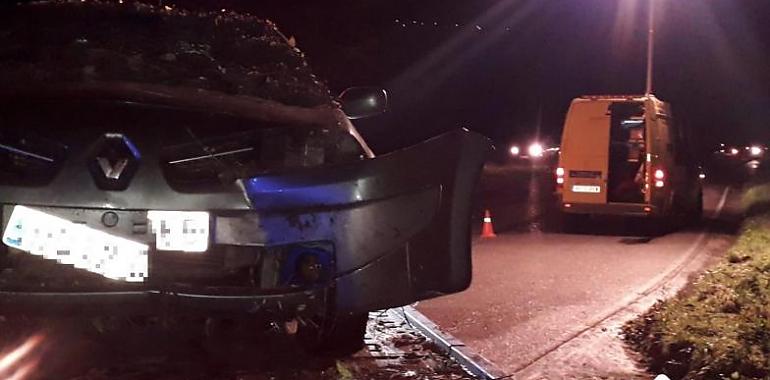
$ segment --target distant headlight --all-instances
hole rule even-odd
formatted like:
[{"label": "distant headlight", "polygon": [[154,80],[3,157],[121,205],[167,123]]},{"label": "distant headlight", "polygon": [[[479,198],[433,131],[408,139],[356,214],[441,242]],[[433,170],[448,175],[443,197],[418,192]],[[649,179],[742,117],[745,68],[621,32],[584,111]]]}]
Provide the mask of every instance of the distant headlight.
[{"label": "distant headlight", "polygon": [[535,144],[530,145],[528,149],[529,156],[532,157],[542,157],[544,153],[544,149],[542,145],[538,143],[533,143]]},{"label": "distant headlight", "polygon": [[512,146],[510,149],[510,151],[511,155],[516,156],[518,156],[520,153],[520,148],[517,146]]},{"label": "distant headlight", "polygon": [[762,155],[763,151],[764,150],[760,147],[756,146],[752,146],[751,148],[750,146],[750,154],[755,157]]},{"label": "distant headlight", "polygon": [[740,151],[736,148],[731,148],[730,150],[730,154],[733,155],[737,155],[739,152]]}]

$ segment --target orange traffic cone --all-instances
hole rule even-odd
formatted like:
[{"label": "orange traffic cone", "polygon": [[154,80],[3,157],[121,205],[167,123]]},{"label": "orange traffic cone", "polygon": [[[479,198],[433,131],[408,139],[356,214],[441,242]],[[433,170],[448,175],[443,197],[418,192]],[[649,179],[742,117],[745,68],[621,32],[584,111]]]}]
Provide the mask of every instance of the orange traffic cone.
[{"label": "orange traffic cone", "polygon": [[496,237],[493,226],[491,214],[489,210],[485,210],[485,214],[484,214],[482,231],[481,238],[492,238]]}]

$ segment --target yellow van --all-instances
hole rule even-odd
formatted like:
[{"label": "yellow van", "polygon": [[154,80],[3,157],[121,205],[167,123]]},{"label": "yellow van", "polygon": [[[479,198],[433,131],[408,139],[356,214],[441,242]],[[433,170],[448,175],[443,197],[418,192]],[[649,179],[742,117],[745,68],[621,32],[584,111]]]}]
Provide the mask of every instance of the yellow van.
[{"label": "yellow van", "polygon": [[559,162],[555,177],[562,210],[570,217],[595,214],[669,218],[682,215],[690,220],[698,219],[702,212],[702,188],[698,167],[689,151],[683,131],[674,121],[669,104],[652,96],[585,96],[573,100],[566,117],[562,138]]}]

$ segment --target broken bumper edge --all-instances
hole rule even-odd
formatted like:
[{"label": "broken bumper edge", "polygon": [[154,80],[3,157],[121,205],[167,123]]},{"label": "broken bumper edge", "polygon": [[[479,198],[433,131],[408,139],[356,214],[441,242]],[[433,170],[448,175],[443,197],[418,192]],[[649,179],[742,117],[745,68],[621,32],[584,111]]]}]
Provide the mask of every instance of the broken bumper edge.
[{"label": "broken bumper edge", "polygon": [[324,288],[287,293],[264,295],[212,295],[181,293],[172,293],[153,290],[118,292],[90,292],[86,293],[42,292],[16,292],[0,291],[0,315],[55,315],[59,316],[88,314],[95,315],[150,315],[184,313],[186,315],[206,315],[231,314],[235,315],[256,314],[277,318],[292,318],[299,315],[308,315],[316,313],[324,307],[328,289]]}]

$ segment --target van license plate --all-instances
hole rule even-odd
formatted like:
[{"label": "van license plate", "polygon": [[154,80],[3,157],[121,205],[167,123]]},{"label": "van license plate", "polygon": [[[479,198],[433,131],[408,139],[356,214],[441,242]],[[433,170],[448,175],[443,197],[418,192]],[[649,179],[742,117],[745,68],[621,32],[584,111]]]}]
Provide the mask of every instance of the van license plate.
[{"label": "van license plate", "polygon": [[573,192],[578,193],[592,193],[596,194],[601,192],[601,187],[599,186],[574,185],[573,185],[572,190]]}]

